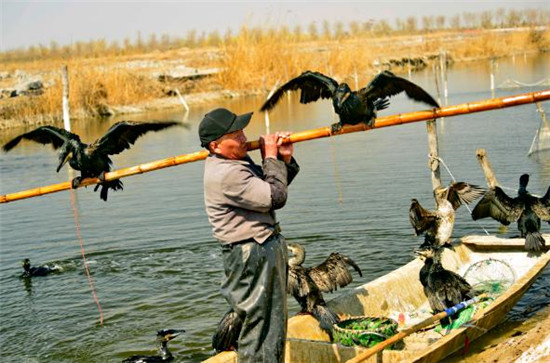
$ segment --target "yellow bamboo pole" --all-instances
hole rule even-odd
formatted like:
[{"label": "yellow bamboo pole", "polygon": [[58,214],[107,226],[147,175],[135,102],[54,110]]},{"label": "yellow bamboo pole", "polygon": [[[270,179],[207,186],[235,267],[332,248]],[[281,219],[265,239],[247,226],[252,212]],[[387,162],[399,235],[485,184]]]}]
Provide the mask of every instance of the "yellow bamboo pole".
[{"label": "yellow bamboo pole", "polygon": [[[544,101],[550,99],[550,89],[500,98],[449,106],[437,109],[421,111],[381,117],[376,119],[373,127],[369,127],[362,123],[357,125],[345,125],[339,132],[332,134],[330,126],[317,129],[293,133],[287,142],[295,143],[315,139],[385,127],[428,120],[436,118],[454,116],[503,108]],[[168,158],[110,172],[105,174],[105,179],[108,181],[178,165],[197,161],[205,159],[208,154],[207,150]],[[0,196],[0,204],[71,189],[71,182],[69,181]],[[99,178],[87,178],[82,180],[81,187],[99,183]],[[259,141],[252,141],[248,143],[248,150],[254,150],[259,148]]]}]

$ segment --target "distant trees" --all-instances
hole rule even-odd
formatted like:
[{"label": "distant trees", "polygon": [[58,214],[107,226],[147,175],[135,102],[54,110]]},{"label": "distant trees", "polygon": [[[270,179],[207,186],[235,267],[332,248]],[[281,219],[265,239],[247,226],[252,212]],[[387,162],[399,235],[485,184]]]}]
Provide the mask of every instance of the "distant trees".
[{"label": "distant trees", "polygon": [[[491,11],[484,11],[480,13],[466,12],[445,17],[445,15],[416,17],[410,16],[403,19],[395,19],[392,26],[387,19],[377,20],[369,19],[362,21],[353,21],[348,24],[338,21],[332,23],[325,19],[320,25],[314,21],[304,28],[297,24],[291,31],[285,24],[277,29],[257,27],[247,29],[248,35],[256,38],[277,36],[293,42],[342,40],[351,38],[376,37],[394,34],[418,34],[438,31],[468,29],[481,29],[546,26],[550,23],[550,11],[543,9],[526,9],[522,10],[498,8]],[[158,50],[162,51],[187,47],[191,48],[209,46],[215,47],[233,41],[242,35],[243,30],[235,33],[228,29],[222,36],[218,30],[198,33],[194,30],[190,30],[183,36],[149,34],[144,37],[139,31],[133,40],[127,37],[120,41],[112,41],[109,45],[105,39],[91,40],[87,42],[77,41],[69,45],[61,45],[55,41],[51,41],[48,46],[41,44],[19,49],[8,50],[0,53],[0,61],[23,61],[46,57],[55,58],[115,56],[121,55],[136,54]]]}]

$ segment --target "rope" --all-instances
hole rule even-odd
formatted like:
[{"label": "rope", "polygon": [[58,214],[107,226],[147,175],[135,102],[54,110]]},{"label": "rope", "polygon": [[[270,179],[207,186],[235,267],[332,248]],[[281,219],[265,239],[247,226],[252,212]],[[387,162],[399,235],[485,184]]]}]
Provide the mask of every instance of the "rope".
[{"label": "rope", "polygon": [[71,205],[74,213],[74,217],[77,235],[79,242],[80,246],[80,250],[83,260],[88,281],[91,289],[92,295],[97,306],[99,311],[100,317],[100,325],[103,325],[103,315],[102,308],[95,290],[92,278],[89,271],[88,265],[86,260],[84,246],[84,242],[81,235],[81,231],[78,216],[78,211],[76,206],[76,202],[75,191],[71,187],[70,191],[71,195]]},{"label": "rope", "polygon": [[[446,164],[443,160],[443,159],[438,156],[436,156],[428,155],[429,158],[438,160],[445,168],[453,181],[453,183],[457,181],[452,173]],[[491,234],[477,221],[474,222],[489,236]],[[465,206],[468,210],[471,216],[472,212],[472,211],[468,205],[469,204],[464,204]]]}]

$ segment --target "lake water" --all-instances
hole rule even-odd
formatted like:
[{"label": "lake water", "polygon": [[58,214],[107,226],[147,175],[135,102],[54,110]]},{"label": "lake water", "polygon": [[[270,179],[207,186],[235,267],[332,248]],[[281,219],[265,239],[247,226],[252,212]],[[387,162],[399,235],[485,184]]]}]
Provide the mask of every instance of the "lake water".
[{"label": "lake water", "polygon": [[[178,361],[199,361],[213,354],[210,344],[211,335],[228,306],[219,293],[222,271],[221,250],[212,236],[203,205],[202,161],[124,179],[124,192],[110,192],[107,204],[90,188],[76,190],[78,219],[85,245],[87,261],[104,314],[104,325],[99,325],[99,313],[91,293],[80,253],[70,191],[0,205],[1,230],[0,261],[0,356],[15,362],[94,362],[119,361],[133,354],[154,354],[156,331],[165,328],[184,328],[186,333],[169,344]],[[302,169],[290,189],[289,201],[278,215],[286,239],[304,244],[308,251],[307,266],[322,262],[333,250],[351,256],[363,270],[363,278],[357,278],[350,287],[366,283],[412,260],[412,250],[421,243],[408,222],[410,198],[417,198],[425,207],[433,208],[425,123],[417,123],[296,144],[294,153]],[[515,189],[521,173],[530,173],[529,191],[541,195],[550,183],[550,152],[528,157],[527,153],[541,120],[534,104],[517,107],[449,118],[438,122],[440,155],[456,179],[485,186],[485,180],[475,155],[477,148],[485,148],[501,185]],[[116,169],[200,150],[196,127],[204,114],[214,107],[225,106],[238,114],[259,109],[263,98],[245,98],[192,109],[188,117],[189,129],[181,128],[145,135],[132,149],[113,157]],[[70,174],[64,169],[56,175],[57,156],[51,148],[26,141],[8,154],[0,155],[1,195],[68,180]],[[304,106],[292,98],[283,101],[271,114],[271,130],[299,131],[326,126],[334,121],[329,101]],[[488,61],[451,66],[448,76],[449,105],[491,98]],[[496,77],[497,86],[508,78],[531,84],[550,76],[550,54],[499,59]],[[507,318],[520,321],[550,302],[549,273],[547,269]],[[493,220],[472,221],[466,208],[460,208],[453,237],[484,233],[480,225],[494,235],[500,225]],[[22,258],[30,258],[33,264],[57,264],[64,272],[28,281],[20,278]],[[100,137],[117,120],[88,120],[75,123],[72,129],[88,142]],[[399,95],[381,115],[426,109]],[[167,119],[183,120],[183,112],[175,111],[123,117],[130,120]],[[412,80],[436,96],[432,70],[412,74]],[[262,113],[257,112],[246,132],[251,141],[265,131]],[[497,89],[495,97],[542,90],[546,86]],[[25,129],[1,133],[2,144]],[[442,168],[443,184],[451,182],[451,176]],[[505,236],[518,234],[513,225]],[[291,299],[291,313],[297,312],[297,306]],[[251,152],[252,158],[259,160],[258,152]],[[550,226],[544,224],[543,230],[550,233]]]}]

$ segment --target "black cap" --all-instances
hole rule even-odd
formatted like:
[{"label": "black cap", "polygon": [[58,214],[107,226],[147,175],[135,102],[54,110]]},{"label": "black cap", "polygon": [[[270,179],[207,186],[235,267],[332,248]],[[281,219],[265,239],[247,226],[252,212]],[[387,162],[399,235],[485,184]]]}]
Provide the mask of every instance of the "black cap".
[{"label": "black cap", "polygon": [[218,108],[206,114],[199,125],[199,137],[201,142],[201,146],[207,148],[210,142],[216,140],[225,134],[244,129],[249,123],[253,113],[252,112],[241,115],[237,115],[230,111],[224,108]]}]

